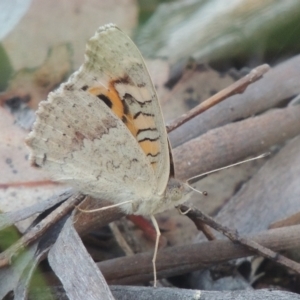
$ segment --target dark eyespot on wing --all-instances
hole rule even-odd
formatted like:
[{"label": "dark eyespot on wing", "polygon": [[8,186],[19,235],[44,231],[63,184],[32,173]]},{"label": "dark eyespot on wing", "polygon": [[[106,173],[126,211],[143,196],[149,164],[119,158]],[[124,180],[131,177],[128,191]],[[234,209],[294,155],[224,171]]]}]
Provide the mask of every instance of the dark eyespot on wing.
[{"label": "dark eyespot on wing", "polygon": [[109,108],[112,108],[112,103],[110,99],[106,96],[102,94],[96,96],[103,101]]}]

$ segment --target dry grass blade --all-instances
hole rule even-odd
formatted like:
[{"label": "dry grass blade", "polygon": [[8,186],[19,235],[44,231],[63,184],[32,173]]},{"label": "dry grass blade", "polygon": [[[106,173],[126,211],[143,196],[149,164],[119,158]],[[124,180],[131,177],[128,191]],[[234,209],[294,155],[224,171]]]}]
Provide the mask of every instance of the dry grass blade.
[{"label": "dry grass blade", "polygon": [[104,278],[94,262],[88,253],[75,229],[74,229],[72,220],[70,217],[66,222],[57,240],[49,252],[48,257],[49,263],[57,276],[59,277],[65,289],[69,299],[101,299],[112,300],[114,299]]},{"label": "dry grass blade", "polygon": [[64,216],[73,209],[81,201],[82,201],[85,196],[81,194],[75,194],[67,200],[65,202],[52,212],[40,222],[32,228],[17,241],[17,242],[0,254],[0,268],[5,266],[10,265],[12,258],[18,254],[21,250],[44,234],[48,228],[53,225]]},{"label": "dry grass blade", "polygon": [[49,208],[63,201],[72,196],[73,192],[72,190],[68,190],[62,194],[53,196],[49,199],[46,200],[24,208],[20,210],[4,213],[0,214],[0,230],[2,230],[7,227],[17,222],[25,219],[37,213],[39,213],[43,212]]}]

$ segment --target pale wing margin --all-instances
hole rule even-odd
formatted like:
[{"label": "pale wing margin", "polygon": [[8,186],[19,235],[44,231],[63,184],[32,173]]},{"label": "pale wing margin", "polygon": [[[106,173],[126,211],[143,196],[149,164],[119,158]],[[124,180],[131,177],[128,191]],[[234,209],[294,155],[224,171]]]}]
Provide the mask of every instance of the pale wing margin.
[{"label": "pale wing margin", "polygon": [[[129,200],[137,202],[150,199],[156,187],[156,181],[151,168],[144,154],[138,146],[136,141],[125,126],[111,111],[104,103],[94,96],[77,89],[77,85],[65,83],[56,91],[49,94],[48,101],[41,102],[37,114],[37,118],[33,130],[28,137],[26,142],[32,151],[31,158],[33,163],[46,169],[54,180],[68,183],[83,193],[98,197],[118,203]],[[121,207],[128,213],[132,213],[132,205],[128,204]]]},{"label": "pale wing margin", "polygon": [[155,125],[158,132],[158,136],[160,147],[159,155],[157,157],[157,167],[154,171],[157,182],[157,190],[155,194],[162,195],[165,191],[170,173],[170,166],[169,151],[166,131],[161,110],[155,90],[148,71],[141,54],[130,38],[114,25],[110,24],[99,28],[94,37],[91,38],[87,44],[86,57],[85,62],[80,72],[75,75],[83,86],[87,80],[107,87],[107,82],[128,76],[130,80],[130,84],[124,85],[122,91],[122,85],[117,86],[119,93],[129,93],[142,103],[139,105],[132,103],[128,108],[134,116],[140,109],[144,112],[153,116]]}]

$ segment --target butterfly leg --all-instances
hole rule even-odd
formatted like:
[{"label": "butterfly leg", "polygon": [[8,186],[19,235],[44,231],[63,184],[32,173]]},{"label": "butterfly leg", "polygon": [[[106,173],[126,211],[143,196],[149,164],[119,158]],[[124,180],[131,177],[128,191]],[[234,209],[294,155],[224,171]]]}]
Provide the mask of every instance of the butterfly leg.
[{"label": "butterfly leg", "polygon": [[91,213],[100,211],[104,210],[109,209],[123,205],[128,203],[132,203],[132,201],[125,201],[117,204],[106,206],[104,207],[91,210],[87,210],[81,209],[81,208],[77,206],[76,208],[80,211],[86,213]]},{"label": "butterfly leg", "polygon": [[151,220],[156,231],[156,239],[154,253],[152,261],[153,266],[154,280],[154,287],[156,287],[157,280],[156,265],[156,261],[157,253],[158,249],[159,241],[161,234],[158,224],[154,216],[152,214],[151,216]]},{"label": "butterfly leg", "polygon": [[183,212],[180,208],[181,207],[176,207],[179,213],[183,215],[185,215],[191,211],[193,209],[191,208],[190,208],[187,210]]}]

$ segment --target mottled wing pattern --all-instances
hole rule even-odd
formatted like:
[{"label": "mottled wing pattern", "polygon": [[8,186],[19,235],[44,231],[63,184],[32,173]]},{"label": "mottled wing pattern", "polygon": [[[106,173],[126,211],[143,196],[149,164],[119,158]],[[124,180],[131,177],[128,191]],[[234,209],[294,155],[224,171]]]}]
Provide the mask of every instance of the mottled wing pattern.
[{"label": "mottled wing pattern", "polygon": [[[156,188],[156,179],[147,159],[134,138],[126,127],[114,113],[95,96],[78,89],[76,85],[67,83],[61,86],[57,91],[50,93],[48,100],[41,103],[38,110],[36,123],[26,142],[32,149],[31,159],[36,166],[41,166],[50,173],[53,179],[68,183],[84,193],[116,202],[131,201],[139,201],[146,198],[150,199]],[[132,214],[132,207],[130,203],[128,206],[121,206],[126,211]]]},{"label": "mottled wing pattern", "polygon": [[170,164],[169,151],[166,131],[158,99],[150,77],[140,52],[130,38],[114,25],[110,24],[100,28],[87,44],[86,57],[84,65],[81,68],[72,78],[72,82],[83,91],[96,96],[116,114],[123,122],[137,141],[147,158],[153,169],[157,182],[157,188],[156,193],[160,195],[164,193],[170,174]]}]

